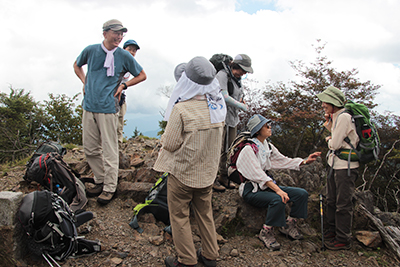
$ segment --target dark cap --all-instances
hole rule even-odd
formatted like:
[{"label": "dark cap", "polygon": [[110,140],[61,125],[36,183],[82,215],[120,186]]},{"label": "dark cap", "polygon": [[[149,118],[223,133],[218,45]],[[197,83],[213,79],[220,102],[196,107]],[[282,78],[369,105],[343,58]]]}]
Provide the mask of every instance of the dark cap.
[{"label": "dark cap", "polygon": [[131,39],[129,40],[128,40],[124,43],[123,48],[124,49],[130,45],[135,45],[137,49],[141,49],[140,48],[136,41]]}]

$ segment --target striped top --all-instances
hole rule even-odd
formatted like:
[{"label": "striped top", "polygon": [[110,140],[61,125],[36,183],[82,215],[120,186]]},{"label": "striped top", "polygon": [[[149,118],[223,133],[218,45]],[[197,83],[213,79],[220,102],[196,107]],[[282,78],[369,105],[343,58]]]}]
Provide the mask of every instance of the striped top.
[{"label": "striped top", "polygon": [[154,170],[162,172],[168,172],[175,176],[178,180],[187,186],[194,188],[204,188],[212,185],[216,177],[218,168],[222,138],[223,127],[224,122],[211,124],[210,119],[210,114],[206,100],[200,100],[192,99],[187,101],[177,103],[173,108],[164,133],[161,139],[162,147],[154,166]]}]

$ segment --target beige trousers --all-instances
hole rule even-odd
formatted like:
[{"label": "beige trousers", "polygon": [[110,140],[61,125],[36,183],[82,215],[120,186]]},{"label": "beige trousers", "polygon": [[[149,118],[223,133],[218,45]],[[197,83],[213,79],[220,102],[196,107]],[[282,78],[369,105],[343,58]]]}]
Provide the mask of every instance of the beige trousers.
[{"label": "beige trousers", "polygon": [[83,110],[82,124],[83,126],[83,146],[87,161],[94,174],[96,183],[104,183],[103,191],[110,192],[115,192],[117,187],[119,162],[118,148],[117,133],[118,113],[94,113]]},{"label": "beige trousers", "polygon": [[199,228],[202,248],[202,255],[208,259],[215,260],[218,256],[218,247],[215,227],[212,210],[212,185],[205,188],[192,188],[187,186],[180,182],[177,178],[170,174],[168,177],[167,191],[168,197],[168,203],[171,226],[173,239],[178,256],[178,261],[183,264],[189,265],[193,265],[197,264],[196,250],[193,242],[189,216],[191,207]]},{"label": "beige trousers", "polygon": [[124,117],[126,113],[127,107],[126,102],[126,100],[120,108],[119,114],[118,117],[118,126],[117,131],[118,139],[118,143],[123,143],[123,133],[124,121]]}]

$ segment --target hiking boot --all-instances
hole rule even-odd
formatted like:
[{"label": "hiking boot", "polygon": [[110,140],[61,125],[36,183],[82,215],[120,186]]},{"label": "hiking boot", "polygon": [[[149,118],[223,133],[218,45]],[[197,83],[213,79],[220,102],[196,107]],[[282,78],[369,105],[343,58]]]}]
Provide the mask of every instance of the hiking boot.
[{"label": "hiking boot", "polygon": [[290,237],[291,239],[298,240],[302,240],[303,238],[303,236],[299,231],[297,227],[297,220],[295,219],[291,219],[286,221],[286,226],[282,227],[279,228],[279,231],[283,234],[287,236],[285,237]]},{"label": "hiking boot", "polygon": [[166,256],[165,262],[166,266],[169,267],[193,267],[197,265],[187,265],[183,264],[178,261],[177,257],[169,256],[167,258]]},{"label": "hiking boot", "polygon": [[97,198],[97,202],[104,205],[108,204],[112,199],[114,195],[114,192],[109,192],[103,191],[99,197]]},{"label": "hiking boot", "polygon": [[87,198],[88,197],[94,197],[98,196],[102,193],[103,189],[103,183],[99,184],[95,184],[95,186],[91,188],[87,188],[86,191]]},{"label": "hiking boot", "polygon": [[336,237],[336,233],[333,231],[329,231],[331,230],[327,231],[324,233],[324,239],[326,240],[330,240]]},{"label": "hiking boot", "polygon": [[221,185],[225,187],[227,189],[236,189],[236,185],[226,177],[219,177],[217,180],[220,184]]},{"label": "hiking boot", "polygon": [[226,188],[219,183],[218,180],[215,180],[215,181],[213,185],[213,191],[218,192],[225,192]]},{"label": "hiking boot", "polygon": [[330,250],[349,250],[351,248],[351,244],[350,242],[346,242],[340,241],[335,238],[333,238],[333,239],[329,241],[325,241],[324,243],[326,248],[328,248]]},{"label": "hiking boot", "polygon": [[259,234],[259,239],[264,242],[265,246],[269,249],[273,251],[280,250],[280,244],[276,241],[273,227],[269,228],[265,225],[264,225]]},{"label": "hiking boot", "polygon": [[209,267],[216,267],[217,263],[216,264],[216,260],[210,260],[206,258],[203,256],[202,256],[201,252],[201,248],[199,248],[197,252],[197,256],[199,261],[200,262],[204,264],[204,266]]}]

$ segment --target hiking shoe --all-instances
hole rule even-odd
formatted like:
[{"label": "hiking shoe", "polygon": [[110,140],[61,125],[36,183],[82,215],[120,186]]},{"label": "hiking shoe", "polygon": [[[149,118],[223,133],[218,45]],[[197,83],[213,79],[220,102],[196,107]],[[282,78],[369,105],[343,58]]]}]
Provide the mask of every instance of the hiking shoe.
[{"label": "hiking shoe", "polygon": [[107,203],[111,202],[112,198],[113,198],[114,194],[113,192],[109,192],[103,191],[99,197],[97,198],[97,202],[104,205],[109,204]]},{"label": "hiking shoe", "polygon": [[203,256],[202,256],[201,252],[201,248],[199,248],[197,252],[197,256],[199,261],[205,265],[203,266],[210,267],[216,267],[217,263],[216,264],[216,260],[210,260],[206,258]]},{"label": "hiking shoe", "polygon": [[213,191],[218,192],[225,192],[226,188],[219,183],[218,180],[216,180],[213,185]]},{"label": "hiking shoe", "polygon": [[325,241],[324,243],[326,248],[332,250],[349,250],[351,247],[351,243],[349,242],[344,242],[340,241],[335,238],[329,241]]},{"label": "hiking shoe", "polygon": [[295,219],[291,219],[286,221],[286,226],[282,227],[279,228],[279,231],[283,234],[287,236],[285,237],[290,237],[291,239],[298,240],[302,240],[303,238],[303,236],[299,231],[297,227],[297,220]]},{"label": "hiking shoe", "polygon": [[268,227],[264,225],[259,234],[259,239],[264,242],[265,246],[269,249],[273,251],[280,250],[280,244],[276,241],[273,227],[269,228]]},{"label": "hiking shoe", "polygon": [[336,233],[333,231],[328,231],[324,233],[324,239],[326,240],[330,240],[336,237]]},{"label": "hiking shoe", "polygon": [[221,185],[225,187],[227,189],[236,189],[236,188],[235,184],[226,177],[222,178],[220,176],[217,180],[220,184]]},{"label": "hiking shoe", "polygon": [[169,256],[167,258],[166,256],[165,262],[166,266],[169,267],[193,267],[197,265],[187,265],[183,264],[178,261],[177,257]]},{"label": "hiking shoe", "polygon": [[95,184],[95,186],[91,188],[87,188],[86,191],[87,198],[88,197],[94,197],[98,196],[102,193],[103,189],[103,183],[99,184]]}]

